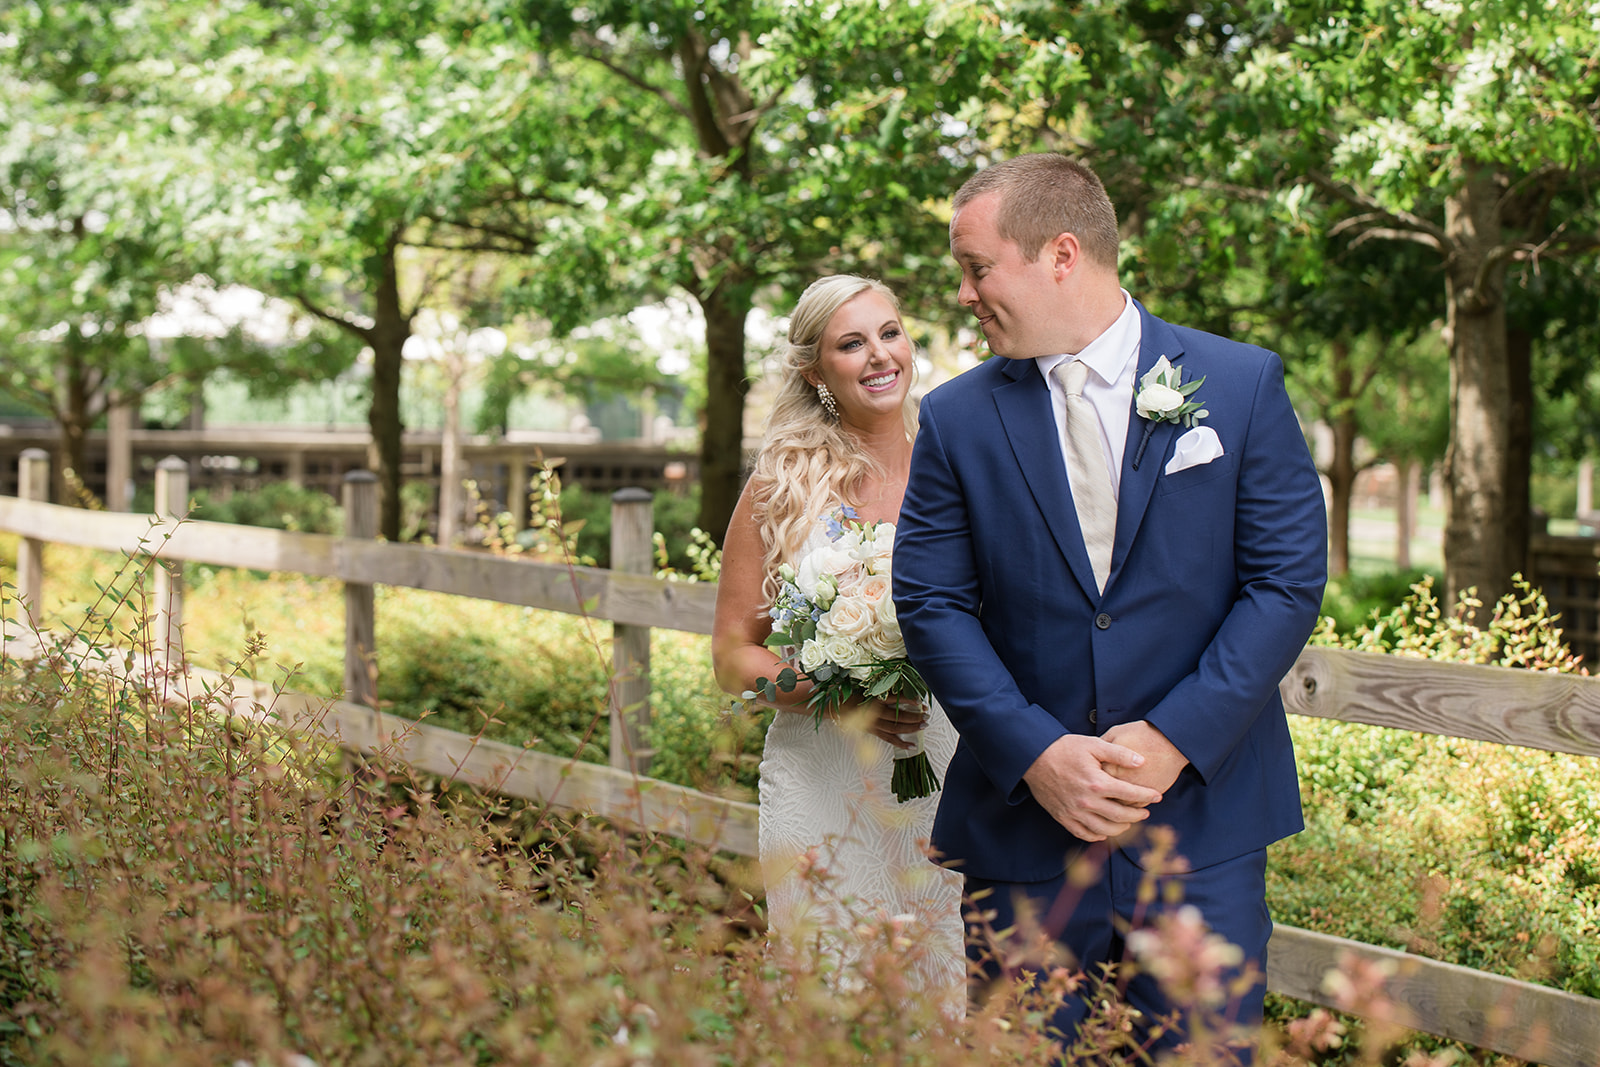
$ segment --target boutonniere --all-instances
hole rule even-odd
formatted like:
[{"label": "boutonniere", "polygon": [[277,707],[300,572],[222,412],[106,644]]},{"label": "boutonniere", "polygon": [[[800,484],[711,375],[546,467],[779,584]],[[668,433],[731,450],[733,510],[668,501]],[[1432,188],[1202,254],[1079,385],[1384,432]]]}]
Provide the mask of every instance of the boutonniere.
[{"label": "boutonniere", "polygon": [[1136,413],[1147,422],[1131,467],[1136,471],[1150,437],[1159,423],[1168,422],[1192,428],[1198,421],[1209,414],[1199,401],[1189,399],[1205,381],[1204,377],[1183,384],[1181,364],[1174,367],[1163,354],[1140,380],[1140,387],[1135,396]]}]

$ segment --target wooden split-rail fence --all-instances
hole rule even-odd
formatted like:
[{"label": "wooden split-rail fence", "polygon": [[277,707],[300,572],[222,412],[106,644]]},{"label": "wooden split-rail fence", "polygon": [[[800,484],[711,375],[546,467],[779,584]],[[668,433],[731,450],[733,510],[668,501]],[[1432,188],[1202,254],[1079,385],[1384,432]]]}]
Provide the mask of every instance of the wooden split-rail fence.
[{"label": "wooden split-rail fence", "polygon": [[[187,520],[187,465],[173,458],[157,466],[156,516],[86,511],[46,504],[49,458],[36,448],[21,457],[17,498],[0,497],[0,529],[20,535],[16,602],[26,617],[6,620],[7,654],[27,654],[42,599],[44,545],[55,543],[154,556],[153,647],[164,663],[182,665],[182,561],[333,578],[344,582],[347,624],[345,692],[338,701],[279,691],[266,683],[222,676],[184,665],[179,676],[243,714],[270,714],[292,728],[320,731],[351,751],[397,758],[422,771],[499,793],[586,812],[748,857],[756,853],[758,807],[648,778],[649,754],[641,740],[649,718],[649,629],[710,633],[716,586],[651,577],[651,494],[624,488],[613,495],[613,571],[376,541],[376,481],[368,472],[351,472],[344,484],[346,536],[315,535]],[[613,622],[610,766],[559,758],[395,717],[376,710],[373,586],[379,584],[414,588],[602,619]],[[1288,709],[1296,714],[1587,756],[1600,756],[1600,679],[1308,647],[1280,686]],[[1554,1067],[1600,1067],[1600,1001],[1407,953],[1279,924],[1269,947],[1268,988],[1327,1008],[1341,1006],[1324,982],[1329,973],[1355,961],[1386,972],[1389,1018],[1411,1028]]]}]

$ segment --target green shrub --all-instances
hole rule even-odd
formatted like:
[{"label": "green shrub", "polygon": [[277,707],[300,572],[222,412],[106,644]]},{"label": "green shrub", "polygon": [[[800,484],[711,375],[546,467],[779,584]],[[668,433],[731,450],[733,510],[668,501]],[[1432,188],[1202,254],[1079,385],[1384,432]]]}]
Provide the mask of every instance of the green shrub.
[{"label": "green shrub", "polygon": [[[1600,996],[1600,850],[1594,760],[1316,719],[1293,718],[1308,829],[1272,849],[1268,897],[1279,921],[1542,982],[1576,993]],[[379,587],[380,696],[390,710],[552,753],[604,760],[607,747],[605,688],[611,630],[605,623],[416,591]],[[290,689],[332,695],[342,680],[342,592],[335,582],[203,568],[186,604],[186,639],[198,663],[280,680]],[[656,630],[652,645],[653,774],[711,792],[752,800],[766,717],[730,716],[710,674],[708,638]],[[1398,654],[1559,670],[1574,669],[1538,593],[1525,587],[1469,622],[1460,607],[1445,611],[1424,580],[1404,602],[1345,634],[1325,625],[1318,642]],[[138,582],[113,576],[116,560],[52,545],[46,610],[60,621],[107,614],[107,600],[140,607]],[[531,824],[543,830],[514,832],[516,848],[547,841],[548,815],[498,813],[496,835]],[[0,907],[6,942],[35,952],[37,928],[19,928]],[[21,982],[29,956],[0,957],[0,983]],[[106,638],[126,647],[141,630],[127,622],[105,627]],[[587,878],[607,845],[574,853]],[[419,784],[422,796],[438,797],[436,785]],[[715,1010],[728,1019],[734,1008],[720,1000]],[[15,538],[0,541],[0,551],[14,551]],[[1420,1038],[1417,1049],[1447,1045]]]},{"label": "green shrub", "polygon": [[741,709],[717,688],[710,672],[710,638],[667,631],[653,631],[651,657],[652,721],[647,740],[655,752],[650,767],[651,776],[736,799],[755,801],[758,782],[757,771],[766,732],[774,713],[770,709],[753,715]]},{"label": "green shrub", "polygon": [[1414,585],[1433,576],[1429,571],[1415,568],[1404,572],[1389,571],[1363,575],[1354,573],[1329,579],[1324,591],[1321,615],[1333,620],[1333,629],[1340,634],[1349,634],[1372,623],[1377,616],[1392,609],[1406,598]]},{"label": "green shrub", "polygon": [[191,515],[194,519],[312,533],[337,534],[344,532],[343,510],[333,496],[319,490],[299,487],[287,482],[268,482],[258,488],[237,490],[222,495],[202,488],[191,494],[192,506]]},{"label": "green shrub", "polygon": [[[1600,854],[1600,807],[1592,788],[1595,759],[1334,721],[1292,718],[1307,825],[1305,832],[1273,846],[1268,895],[1277,920],[1375,944],[1388,945],[1457,964],[1542,982],[1582,995],[1600,995],[1600,889],[1587,858]],[[1343,634],[1327,622],[1314,638],[1318,643],[1371,652],[1558,672],[1582,670],[1566,649],[1543,596],[1523,582],[1489,609],[1467,597],[1446,611],[1425,577],[1398,606]]]},{"label": "green shrub", "polygon": [[[610,567],[611,493],[591,491],[576,485],[561,488],[559,503],[560,518],[568,528],[576,528],[576,550],[578,555],[600,567]],[[699,505],[699,492],[696,486],[690,493],[682,494],[667,490],[656,490],[652,497],[653,528],[659,533],[666,547],[668,565],[682,573],[693,573],[695,562],[690,550],[696,542],[693,536]]]}]

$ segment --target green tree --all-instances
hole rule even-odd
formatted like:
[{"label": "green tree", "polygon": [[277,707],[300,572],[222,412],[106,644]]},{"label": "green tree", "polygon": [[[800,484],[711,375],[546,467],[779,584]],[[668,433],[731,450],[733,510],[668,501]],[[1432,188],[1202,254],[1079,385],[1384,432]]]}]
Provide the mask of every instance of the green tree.
[{"label": "green tree", "polygon": [[1527,484],[1513,473],[1527,468],[1516,419],[1532,417],[1528,364],[1508,342],[1507,271],[1567,256],[1584,256],[1600,246],[1600,207],[1592,188],[1600,169],[1600,65],[1600,30],[1587,4],[1578,2],[1445,2],[1411,5],[1319,3],[1251,4],[1239,17],[1240,89],[1256,113],[1235,132],[1260,135],[1250,149],[1255,160],[1276,163],[1272,185],[1279,190],[1304,189],[1349,210],[1346,231],[1367,240],[1410,242],[1432,252],[1442,268],[1441,308],[1450,362],[1451,433],[1446,459],[1449,503],[1445,543],[1448,595],[1475,586],[1487,602],[1507,590],[1511,574],[1522,567],[1526,546]]},{"label": "green tree", "polygon": [[72,502],[68,479],[83,476],[87,433],[115,400],[125,401],[208,364],[224,361],[248,346],[238,337],[166,352],[155,352],[144,335],[144,322],[159,308],[162,291],[188,277],[178,263],[183,227],[160,197],[169,162],[136,133],[118,139],[116,127],[61,85],[100,85],[70,54],[31,54],[23,47],[24,11],[12,8],[0,21],[0,190],[0,372],[0,390],[56,421],[61,435],[54,496]]},{"label": "green tree", "polygon": [[550,44],[601,75],[623,106],[590,124],[595,133],[638,154],[645,174],[634,188],[578,217],[582,227],[544,245],[528,292],[564,330],[591,315],[597,305],[594,272],[583,267],[599,258],[619,271],[602,277],[633,292],[674,289],[695,299],[705,319],[706,382],[701,461],[701,527],[720,538],[737,499],[742,475],[747,383],[746,318],[759,299],[780,310],[815,274],[858,269],[887,277],[920,309],[933,291],[948,294],[943,258],[947,240],[943,207],[969,157],[999,140],[972,132],[987,125],[987,103],[1075,76],[1071,53],[1054,33],[1037,39],[970,4],[838,4],[823,14],[807,6],[757,0],[576,4],[485,0],[486,20],[522,40]]},{"label": "green tree", "polygon": [[572,135],[579,119],[605,107],[584,93],[583,80],[557,76],[537,56],[479,46],[464,35],[440,36],[427,18],[375,17],[371,4],[334,4],[287,12],[279,24],[259,29],[256,45],[231,50],[205,64],[218,76],[218,91],[189,101],[220,151],[228,142],[247,146],[248,180],[235,188],[232,217],[246,221],[251,231],[229,263],[230,276],[295,300],[309,312],[360,339],[372,355],[370,424],[380,483],[380,530],[389,539],[400,536],[402,354],[419,310],[449,296],[444,283],[459,272],[462,257],[524,255],[536,252],[551,217],[569,211],[605,164],[581,154],[591,142]]},{"label": "green tree", "polygon": [[193,0],[106,5],[73,0],[9,8],[4,30],[14,68],[61,97],[61,110],[93,121],[92,153],[127,143],[165,167],[167,180],[149,185],[162,219],[177,220],[172,245],[145,258],[284,297],[364,345],[371,365],[370,425],[380,486],[380,530],[391,539],[400,535],[401,360],[415,315],[433,296],[440,248],[459,256],[526,256],[536,250],[550,219],[603,189],[627,158],[581,135],[587,121],[614,106],[572,71],[553,69],[541,54],[489,47],[462,28],[441,34],[442,16],[463,4],[376,5],[354,2],[217,5]]}]

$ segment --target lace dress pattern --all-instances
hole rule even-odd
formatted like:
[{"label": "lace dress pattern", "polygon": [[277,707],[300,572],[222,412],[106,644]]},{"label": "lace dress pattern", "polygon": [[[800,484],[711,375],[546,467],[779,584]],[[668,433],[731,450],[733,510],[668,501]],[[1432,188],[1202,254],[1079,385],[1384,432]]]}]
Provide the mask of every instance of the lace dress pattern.
[{"label": "lace dress pattern", "polygon": [[[909,958],[912,985],[931,998],[946,1016],[960,1016],[966,1001],[960,874],[934,864],[925,853],[940,795],[899,803],[890,790],[893,749],[874,737],[849,731],[830,719],[817,725],[809,714],[778,712],[767,733],[759,781],[759,855],[765,881],[769,938],[777,948],[820,948],[847,980],[851,964],[864,956],[863,938],[891,923],[917,947]],[[932,767],[942,782],[958,738],[953,727],[935,702],[923,737]],[[808,552],[823,536],[818,532],[805,547]]]}]

